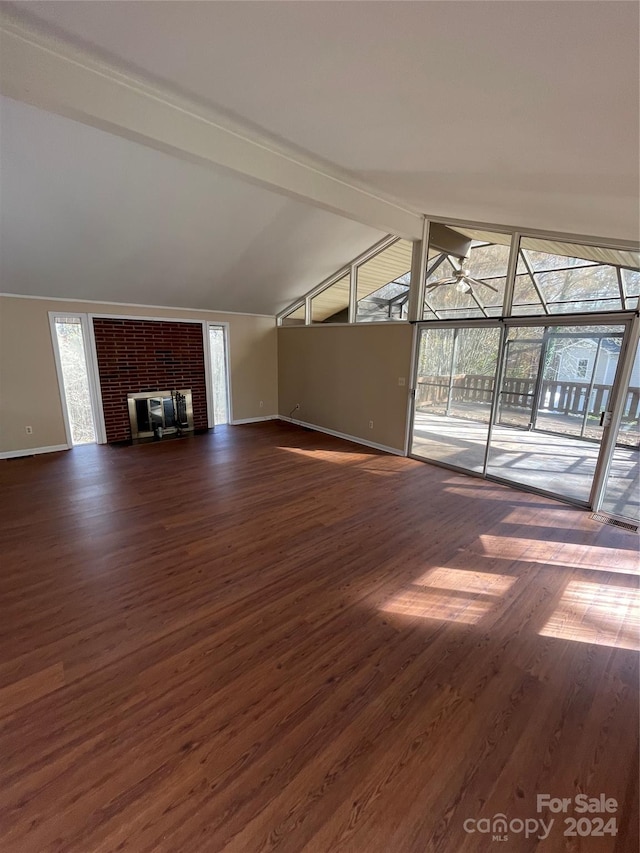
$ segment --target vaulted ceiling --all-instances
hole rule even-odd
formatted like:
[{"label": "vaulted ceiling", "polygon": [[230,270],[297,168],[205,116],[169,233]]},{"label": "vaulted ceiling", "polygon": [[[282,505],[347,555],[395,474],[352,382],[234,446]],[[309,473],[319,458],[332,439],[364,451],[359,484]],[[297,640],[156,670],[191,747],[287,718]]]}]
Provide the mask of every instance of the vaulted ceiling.
[{"label": "vaulted ceiling", "polygon": [[331,176],[336,186],[357,188],[364,206],[341,207],[245,179],[242,175],[150,147],[140,135],[122,133],[53,104],[48,110],[6,98],[1,103],[2,178],[0,291],[274,313],[391,230],[373,206],[382,198],[388,209],[486,222],[632,240],[638,237],[638,5],[630,2],[273,2],[37,2],[2,4],[5,13],[120,70],[216,111],[230,126],[308,166],[311,175]]},{"label": "vaulted ceiling", "polygon": [[2,292],[196,308],[273,314],[383,236],[379,231],[131,141],[6,98],[1,103],[0,133],[2,200],[0,207],[0,268]]}]

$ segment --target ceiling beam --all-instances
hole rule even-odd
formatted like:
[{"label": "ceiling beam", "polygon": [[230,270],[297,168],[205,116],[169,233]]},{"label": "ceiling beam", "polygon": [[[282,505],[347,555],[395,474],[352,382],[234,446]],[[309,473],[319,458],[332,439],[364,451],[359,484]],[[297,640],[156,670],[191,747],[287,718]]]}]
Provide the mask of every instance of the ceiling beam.
[{"label": "ceiling beam", "polygon": [[41,34],[3,12],[0,16],[0,92],[7,96],[163,151],[182,159],[219,168],[258,185],[389,233],[411,239],[419,239],[422,231],[422,215],[354,182],[349,176],[316,161],[203,106],[108,65],[66,43]]}]

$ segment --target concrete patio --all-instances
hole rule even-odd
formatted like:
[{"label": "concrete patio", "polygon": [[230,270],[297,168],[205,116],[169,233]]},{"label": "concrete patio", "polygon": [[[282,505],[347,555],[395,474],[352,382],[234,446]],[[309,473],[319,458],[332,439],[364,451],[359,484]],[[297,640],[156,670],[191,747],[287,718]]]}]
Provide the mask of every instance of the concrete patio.
[{"label": "concrete patio", "polygon": [[[487,469],[489,475],[547,491],[560,496],[588,502],[600,445],[596,442],[546,432],[530,431],[497,424],[493,429],[492,440]],[[411,449],[413,455],[476,472],[482,474],[489,423],[466,418],[417,411],[415,417]],[[640,498],[638,494],[639,448],[618,446],[615,450],[604,509],[614,514],[638,520],[640,511]]]}]

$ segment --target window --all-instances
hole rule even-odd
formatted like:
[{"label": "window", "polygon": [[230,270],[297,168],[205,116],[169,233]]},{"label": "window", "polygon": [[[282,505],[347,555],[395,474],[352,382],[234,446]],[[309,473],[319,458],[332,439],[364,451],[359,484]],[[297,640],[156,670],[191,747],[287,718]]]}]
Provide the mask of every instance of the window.
[{"label": "window", "polygon": [[457,319],[494,317],[502,314],[511,240],[510,235],[465,228],[445,226],[433,222],[430,230],[423,319]]},{"label": "window", "polygon": [[311,299],[311,323],[348,323],[348,317],[350,286],[350,274],[347,273]]},{"label": "window", "polygon": [[633,310],[638,308],[638,298],[640,295],[640,270],[635,269],[621,268],[621,274],[625,299],[625,305],[626,309]]},{"label": "window", "polygon": [[213,419],[214,425],[228,424],[229,420],[229,409],[228,400],[229,394],[227,361],[226,326],[209,324],[209,343],[213,404]]},{"label": "window", "polygon": [[578,359],[577,368],[577,378],[584,378],[587,376],[587,372],[589,363],[588,359],[582,358]]},{"label": "window", "polygon": [[54,316],[55,341],[60,367],[63,403],[73,446],[97,442],[87,362],[82,318],[78,316]]},{"label": "window", "polygon": [[[477,227],[430,222],[424,288],[424,303],[417,319],[428,321],[500,318],[507,315],[505,302],[510,261],[515,267],[510,313],[514,317],[637,310],[640,300],[640,251],[592,246],[527,236],[521,237],[516,251],[511,233],[487,230]],[[310,323],[328,323],[408,321],[414,242],[389,236],[338,272],[328,286],[312,295]],[[305,324],[305,305],[300,299],[279,318],[280,325]]]},{"label": "window", "polygon": [[407,320],[413,245],[410,241],[399,239],[356,268],[356,322],[373,322]]},{"label": "window", "polygon": [[633,308],[637,304],[640,258],[639,253],[564,243],[523,236],[520,244],[514,289],[513,314],[551,314],[613,311]]},{"label": "window", "polygon": [[293,325],[305,325],[305,307],[304,303],[300,307],[295,308],[283,317],[280,324],[286,326]]}]

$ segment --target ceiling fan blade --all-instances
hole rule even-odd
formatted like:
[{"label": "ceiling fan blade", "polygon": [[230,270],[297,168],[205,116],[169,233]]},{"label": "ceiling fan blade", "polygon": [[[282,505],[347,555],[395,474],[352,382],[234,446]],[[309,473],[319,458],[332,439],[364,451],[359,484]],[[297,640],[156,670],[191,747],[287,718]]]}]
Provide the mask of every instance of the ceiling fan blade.
[{"label": "ceiling fan blade", "polygon": [[482,286],[486,287],[492,290],[497,293],[499,292],[497,288],[492,285],[487,283],[487,282],[472,278],[473,277],[466,277],[466,281],[473,285]]},{"label": "ceiling fan blade", "polygon": [[455,278],[444,278],[431,283],[426,286],[426,289],[429,290],[442,285],[451,284],[456,282],[458,280]]}]

